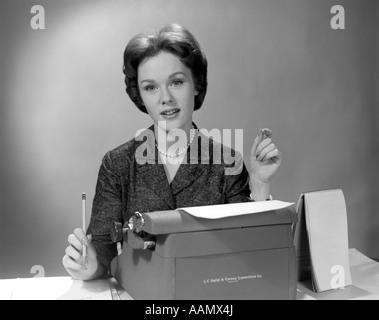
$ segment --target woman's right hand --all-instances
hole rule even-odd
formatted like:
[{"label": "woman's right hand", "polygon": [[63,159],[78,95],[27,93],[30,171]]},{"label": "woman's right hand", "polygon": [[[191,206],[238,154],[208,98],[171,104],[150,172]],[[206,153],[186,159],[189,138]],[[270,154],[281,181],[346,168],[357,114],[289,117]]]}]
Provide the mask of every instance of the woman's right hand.
[{"label": "woman's right hand", "polygon": [[[68,241],[70,245],[66,248],[64,258],[63,256],[62,262],[67,271],[74,279],[85,280],[90,280],[95,278],[98,271],[99,265],[97,260],[97,256],[95,248],[91,244],[91,234],[87,237],[84,232],[81,228],[76,228],[73,233],[68,236]],[[84,244],[87,247],[86,252],[86,257],[87,258],[83,259],[83,248]]]}]

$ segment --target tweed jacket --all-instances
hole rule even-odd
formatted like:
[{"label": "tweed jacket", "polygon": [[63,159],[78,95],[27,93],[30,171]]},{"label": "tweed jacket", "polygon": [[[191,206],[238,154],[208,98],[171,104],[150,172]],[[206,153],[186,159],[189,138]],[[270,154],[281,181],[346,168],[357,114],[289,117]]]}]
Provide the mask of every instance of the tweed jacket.
[{"label": "tweed jacket", "polygon": [[98,261],[108,268],[112,259],[117,255],[117,246],[111,242],[110,233],[110,228],[113,221],[124,223],[137,211],[142,212],[151,212],[163,210],[173,210],[180,207],[199,206],[250,201],[249,174],[244,164],[241,154],[215,141],[197,130],[193,141],[172,182],[168,182],[167,176],[155,143],[154,127],[152,126],[128,142],[106,153],[102,160],[98,176],[90,223],[87,233],[92,235],[92,243],[97,251]]}]

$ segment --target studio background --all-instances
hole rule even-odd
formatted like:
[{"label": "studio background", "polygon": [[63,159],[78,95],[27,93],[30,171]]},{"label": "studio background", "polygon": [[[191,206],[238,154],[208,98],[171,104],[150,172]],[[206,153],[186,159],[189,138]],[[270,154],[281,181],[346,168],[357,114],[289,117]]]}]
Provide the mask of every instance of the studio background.
[{"label": "studio background", "polygon": [[[193,115],[199,128],[244,129],[244,157],[247,162],[253,140],[261,127],[272,128],[275,142],[283,152],[284,162],[273,182],[272,193],[277,200],[296,202],[301,192],[321,189],[342,188],[346,199],[349,231],[349,245],[372,257],[379,258],[379,154],[378,32],[379,1],[371,0],[190,0],[146,0],[142,1],[122,0],[75,0],[61,1],[0,0],[0,69],[0,278],[31,277],[31,267],[38,265],[44,268],[46,276],[67,275],[61,263],[68,237],[74,228],[81,226],[81,192],[86,191],[89,200],[87,208],[90,212],[100,162],[106,152],[131,139],[137,130],[151,125],[150,118],[138,111],[125,93],[122,70],[122,54],[127,42],[138,32],[154,30],[170,22],[182,23],[197,37],[209,61],[209,88],[203,107]],[[333,30],[330,25],[332,5],[343,5],[345,9],[346,30]],[[44,30],[33,30],[29,24],[33,16],[30,12],[32,5],[43,5],[46,17]]]}]

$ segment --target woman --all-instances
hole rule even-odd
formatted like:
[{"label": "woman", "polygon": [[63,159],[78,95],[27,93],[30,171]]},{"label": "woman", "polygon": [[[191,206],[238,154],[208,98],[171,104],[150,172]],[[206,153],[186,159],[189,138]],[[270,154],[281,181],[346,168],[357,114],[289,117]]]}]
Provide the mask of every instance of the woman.
[{"label": "woman", "polygon": [[[264,201],[270,199],[270,181],[282,162],[281,154],[269,137],[264,136],[261,131],[254,141],[250,156],[250,176],[245,166],[241,155],[203,135],[192,121],[193,112],[202,106],[207,90],[207,60],[195,38],[188,30],[178,24],[172,24],[160,30],[156,35],[138,35],[129,42],[124,53],[124,69],[126,90],[130,98],[140,110],[151,117],[153,125],[128,142],[105,154],[100,168],[90,223],[86,237],[83,230],[78,228],[68,237],[69,245],[63,258],[63,265],[73,278],[85,280],[106,276],[111,261],[117,254],[116,244],[112,243],[110,237],[110,226],[113,221],[126,222],[135,211],[143,212],[175,209],[181,207],[251,201]],[[88,246],[86,258],[82,257],[83,245]]]}]

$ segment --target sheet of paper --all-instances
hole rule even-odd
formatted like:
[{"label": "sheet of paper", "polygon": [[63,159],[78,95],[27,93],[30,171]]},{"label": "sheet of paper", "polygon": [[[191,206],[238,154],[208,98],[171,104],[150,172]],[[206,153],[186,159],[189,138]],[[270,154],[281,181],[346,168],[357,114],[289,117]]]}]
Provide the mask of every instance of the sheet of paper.
[{"label": "sheet of paper", "polygon": [[48,277],[44,278],[32,278],[16,279],[11,298],[13,300],[112,300],[112,297],[108,280],[106,279],[86,281],[75,280],[70,277]]},{"label": "sheet of paper", "polygon": [[309,242],[311,258],[313,281],[317,292],[348,286],[352,284],[349,265],[348,250],[348,233],[346,203],[341,189],[312,192],[304,194],[304,198],[306,217],[306,224]]},{"label": "sheet of paper", "polygon": [[16,279],[0,279],[0,301],[5,300],[11,300],[12,296],[12,294]]},{"label": "sheet of paper", "polygon": [[178,208],[178,210],[182,210],[198,218],[215,219],[242,215],[277,210],[285,208],[293,205],[293,203],[276,200],[266,201],[248,202],[228,204],[215,205],[192,207]]}]

